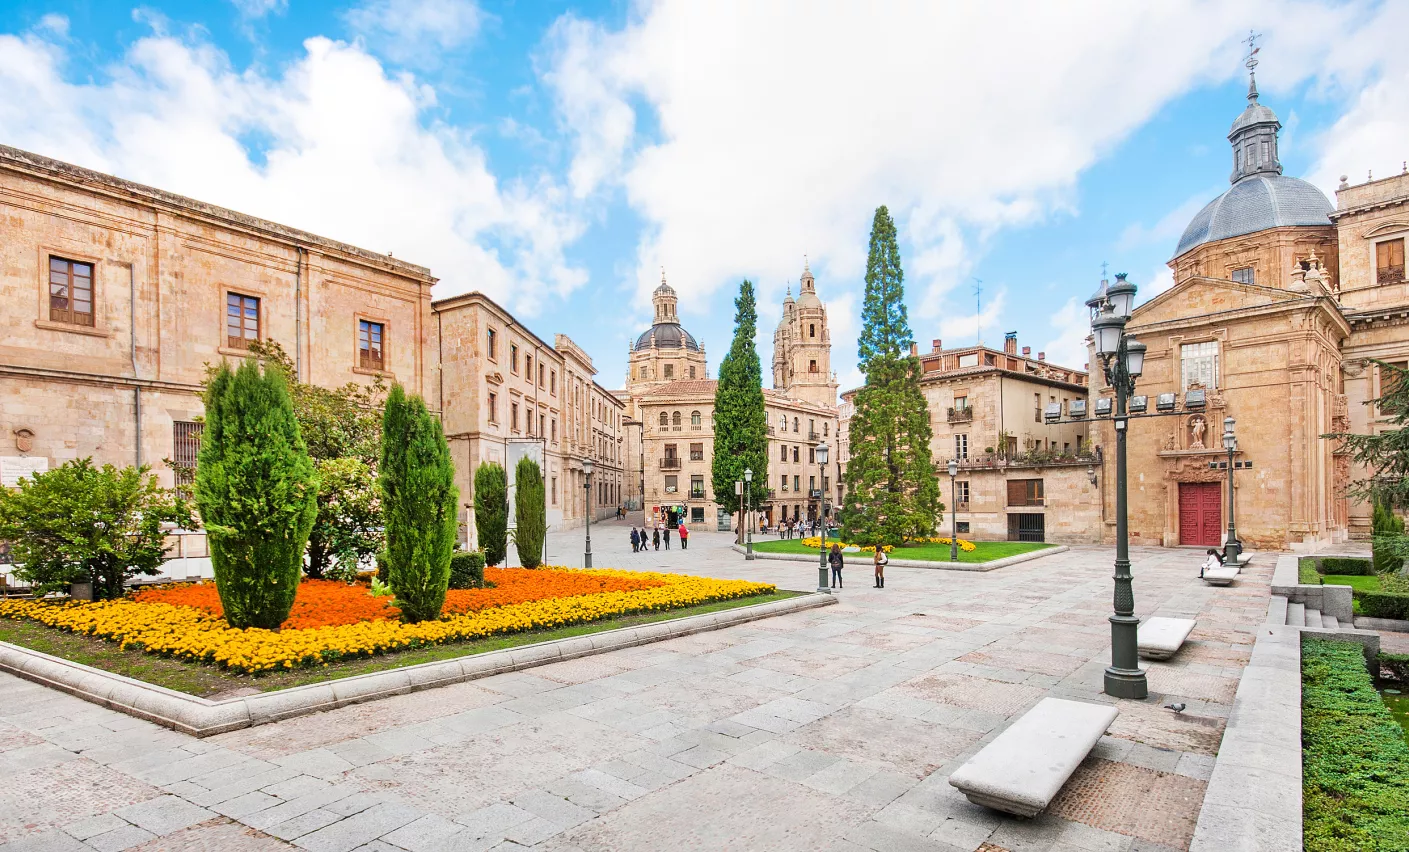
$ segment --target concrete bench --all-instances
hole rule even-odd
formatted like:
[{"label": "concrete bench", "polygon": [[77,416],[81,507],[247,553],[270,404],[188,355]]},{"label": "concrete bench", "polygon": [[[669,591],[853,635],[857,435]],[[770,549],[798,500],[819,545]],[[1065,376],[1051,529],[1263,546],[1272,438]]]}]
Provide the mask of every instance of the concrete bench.
[{"label": "concrete bench", "polygon": [[1153,617],[1142,622],[1138,628],[1138,651],[1140,656],[1148,659],[1161,660],[1170,658],[1180,649],[1195,625],[1195,620],[1164,617]]},{"label": "concrete bench", "polygon": [[1234,579],[1236,578],[1240,571],[1239,567],[1235,565],[1226,565],[1218,568],[1206,570],[1203,575],[1202,579],[1210,585],[1223,586],[1231,585]]},{"label": "concrete bench", "polygon": [[1047,697],[1042,700],[952,774],[948,782],[964,793],[971,802],[1023,817],[1034,817],[1045,809],[1118,715],[1116,707]]}]

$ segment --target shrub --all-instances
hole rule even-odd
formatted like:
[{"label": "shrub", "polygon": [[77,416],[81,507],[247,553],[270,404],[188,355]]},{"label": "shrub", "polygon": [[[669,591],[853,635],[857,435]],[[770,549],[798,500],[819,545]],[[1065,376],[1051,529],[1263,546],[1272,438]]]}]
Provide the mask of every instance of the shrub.
[{"label": "shrub", "polygon": [[202,436],[195,479],[195,499],[208,536],[212,562],[226,620],[232,627],[277,629],[289,613],[302,574],[304,550],[315,518],[318,479],[298,427],[283,372],[246,360],[235,372],[223,363],[209,381],[205,394],[206,423]]},{"label": "shrub", "polygon": [[1390,619],[1409,620],[1409,594],[1400,594],[1388,592],[1363,592],[1358,597],[1361,607],[1361,613],[1368,617]]},{"label": "shrub", "polygon": [[1325,557],[1317,560],[1316,570],[1323,575],[1372,576],[1376,574],[1372,561],[1362,558],[1340,557]]},{"label": "shrub", "polygon": [[1378,662],[1382,673],[1387,671],[1392,679],[1402,682],[1409,682],[1409,654],[1401,654],[1379,653]]},{"label": "shrub", "polygon": [[1372,550],[1374,571],[1379,574],[1396,574],[1403,566],[1403,559],[1395,546],[1404,536],[1405,528],[1404,520],[1393,512],[1392,508],[1382,501],[1376,501],[1373,508],[1372,523]]},{"label": "shrub", "polygon": [[450,574],[449,589],[462,589],[485,588],[484,572],[486,561],[482,551],[474,551],[458,551],[452,554],[450,566]]},{"label": "shrub", "polygon": [[1401,850],[1409,847],[1409,753],[1402,732],[1374,689],[1360,644],[1307,638],[1302,645],[1302,705],[1304,848],[1313,852],[1377,850]]},{"label": "shrub", "polygon": [[520,564],[526,568],[538,568],[542,563],[543,546],[546,535],[546,512],[545,493],[540,467],[532,458],[524,457],[517,463],[516,472],[515,516],[516,520],[515,542]]},{"label": "shrub", "polygon": [[157,575],[165,552],[164,522],[188,526],[194,525],[188,506],[175,493],[159,487],[146,468],[94,467],[87,458],[68,462],[56,469],[20,480],[16,490],[0,488],[0,540],[11,542],[15,577],[32,584],[37,595],[68,591],[71,583],[90,582],[95,601],[122,597],[125,582],[138,575]]},{"label": "shrub", "polygon": [[389,567],[386,552],[383,549],[375,554],[375,559],[377,568],[375,575],[376,579],[383,583],[387,583],[389,578]]},{"label": "shrub", "polygon": [[1298,562],[1299,575],[1298,580],[1299,584],[1303,584],[1318,585],[1322,583],[1321,576],[1318,570],[1318,560],[1314,557],[1301,557]]},{"label": "shrub", "polygon": [[449,449],[438,420],[431,416],[420,396],[407,397],[400,385],[394,385],[388,397],[383,420],[383,451],[380,468],[383,513],[386,523],[386,557],[389,581],[404,621],[412,623],[439,618],[449,581],[451,553],[458,533],[457,505],[458,497]]},{"label": "shrub", "polygon": [[480,548],[484,551],[487,564],[493,566],[501,564],[505,560],[507,549],[507,476],[503,467],[493,462],[484,462],[477,468],[474,481],[474,501],[476,528]]}]

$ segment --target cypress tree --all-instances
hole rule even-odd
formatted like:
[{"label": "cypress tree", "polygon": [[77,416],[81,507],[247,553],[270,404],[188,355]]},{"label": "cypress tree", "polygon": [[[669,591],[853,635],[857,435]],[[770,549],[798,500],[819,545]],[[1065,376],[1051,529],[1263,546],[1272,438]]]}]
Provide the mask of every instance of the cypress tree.
[{"label": "cypress tree", "polygon": [[474,503],[476,527],[480,550],[484,551],[487,565],[496,566],[505,561],[507,550],[507,476],[503,467],[493,462],[483,462],[476,470],[474,481]]},{"label": "cypress tree", "polygon": [[450,452],[438,420],[431,416],[420,396],[407,397],[399,384],[393,386],[384,411],[380,481],[386,527],[388,579],[404,621],[417,622],[439,618],[450,576],[450,560],[458,529],[456,506],[458,498]]},{"label": "cypress tree", "polygon": [[515,542],[520,562],[525,568],[538,568],[542,563],[543,546],[546,534],[546,517],[545,494],[540,466],[531,457],[520,458],[516,468],[515,512],[516,516]]},{"label": "cypress tree", "polygon": [[735,492],[735,483],[743,480],[745,468],[754,471],[750,493],[755,506],[768,495],[768,455],[767,418],[762,387],[760,360],[755,345],[757,318],[755,294],[752,283],[746,279],[741,283],[735,303],[736,309],[735,331],[731,347],[720,365],[714,407],[714,439],[711,484],[715,502],[731,513],[741,511],[740,501]]},{"label": "cypress tree", "polygon": [[862,331],[858,339],[859,366],[866,374],[866,384],[855,396],[855,412],[850,424],[850,457],[845,475],[847,484],[843,537],[864,545],[886,544],[898,545],[908,538],[931,534],[942,507],[931,455],[932,432],[927,405],[919,386],[920,360],[910,354],[912,336],[904,303],[903,275],[894,224],[885,205],[875,212],[868,253]]},{"label": "cypress tree", "polygon": [[318,483],[314,466],[299,431],[285,377],[278,369],[260,367],[251,358],[233,372],[223,363],[209,383],[205,395],[205,422],[195,479],[195,499],[208,536],[216,583],[227,622],[233,627],[278,629],[290,611],[302,572],[304,551],[316,513]]}]

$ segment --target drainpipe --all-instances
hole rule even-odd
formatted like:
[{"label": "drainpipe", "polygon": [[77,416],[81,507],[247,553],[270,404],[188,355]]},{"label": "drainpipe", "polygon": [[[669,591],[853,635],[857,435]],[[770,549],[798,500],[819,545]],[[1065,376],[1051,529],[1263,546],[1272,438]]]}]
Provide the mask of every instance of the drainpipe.
[{"label": "drainpipe", "polygon": [[[133,371],[134,379],[140,379],[138,367],[136,348],[136,303],[135,262],[129,262],[130,304],[130,354]],[[140,469],[143,463],[142,450],[142,421],[141,392],[140,383],[134,387],[135,466]]]}]

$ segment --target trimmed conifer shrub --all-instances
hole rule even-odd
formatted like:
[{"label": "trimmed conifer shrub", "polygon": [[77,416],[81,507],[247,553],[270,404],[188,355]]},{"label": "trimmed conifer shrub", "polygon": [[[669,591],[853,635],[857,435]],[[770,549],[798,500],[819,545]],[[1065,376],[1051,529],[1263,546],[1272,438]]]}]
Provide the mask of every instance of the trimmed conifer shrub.
[{"label": "trimmed conifer shrub", "polygon": [[474,551],[457,551],[453,553],[451,559],[449,589],[459,589],[486,588],[484,579],[485,559],[482,551]]},{"label": "trimmed conifer shrub", "polygon": [[1405,527],[1404,519],[1400,517],[1383,501],[1376,501],[1373,508],[1372,521],[1372,554],[1374,569],[1377,574],[1388,574],[1397,573],[1403,566],[1403,559],[1396,551],[1395,545],[1404,537]]},{"label": "trimmed conifer shrub", "polygon": [[545,493],[540,466],[531,458],[525,457],[520,459],[516,466],[515,516],[516,520],[515,541],[520,563],[526,568],[536,568],[541,565],[546,531],[546,512]]},{"label": "trimmed conifer shrub", "polygon": [[233,627],[277,629],[288,616],[302,573],[304,551],[316,513],[318,483],[315,469],[299,431],[284,374],[247,360],[233,372],[224,364],[215,372],[205,391],[205,422],[195,479],[195,500],[208,536],[216,583],[227,622]]},{"label": "trimmed conifer shrub", "polygon": [[383,420],[383,436],[380,482],[386,529],[386,557],[389,583],[404,621],[412,623],[439,618],[450,577],[450,561],[458,530],[456,507],[458,496],[449,449],[438,420],[431,416],[420,396],[407,397],[400,385],[395,385],[388,397]]},{"label": "trimmed conifer shrub", "polygon": [[486,563],[491,566],[500,565],[505,559],[507,551],[507,477],[505,469],[499,464],[492,462],[483,462],[476,470],[474,482],[474,502],[476,530],[480,548],[484,551]]}]

